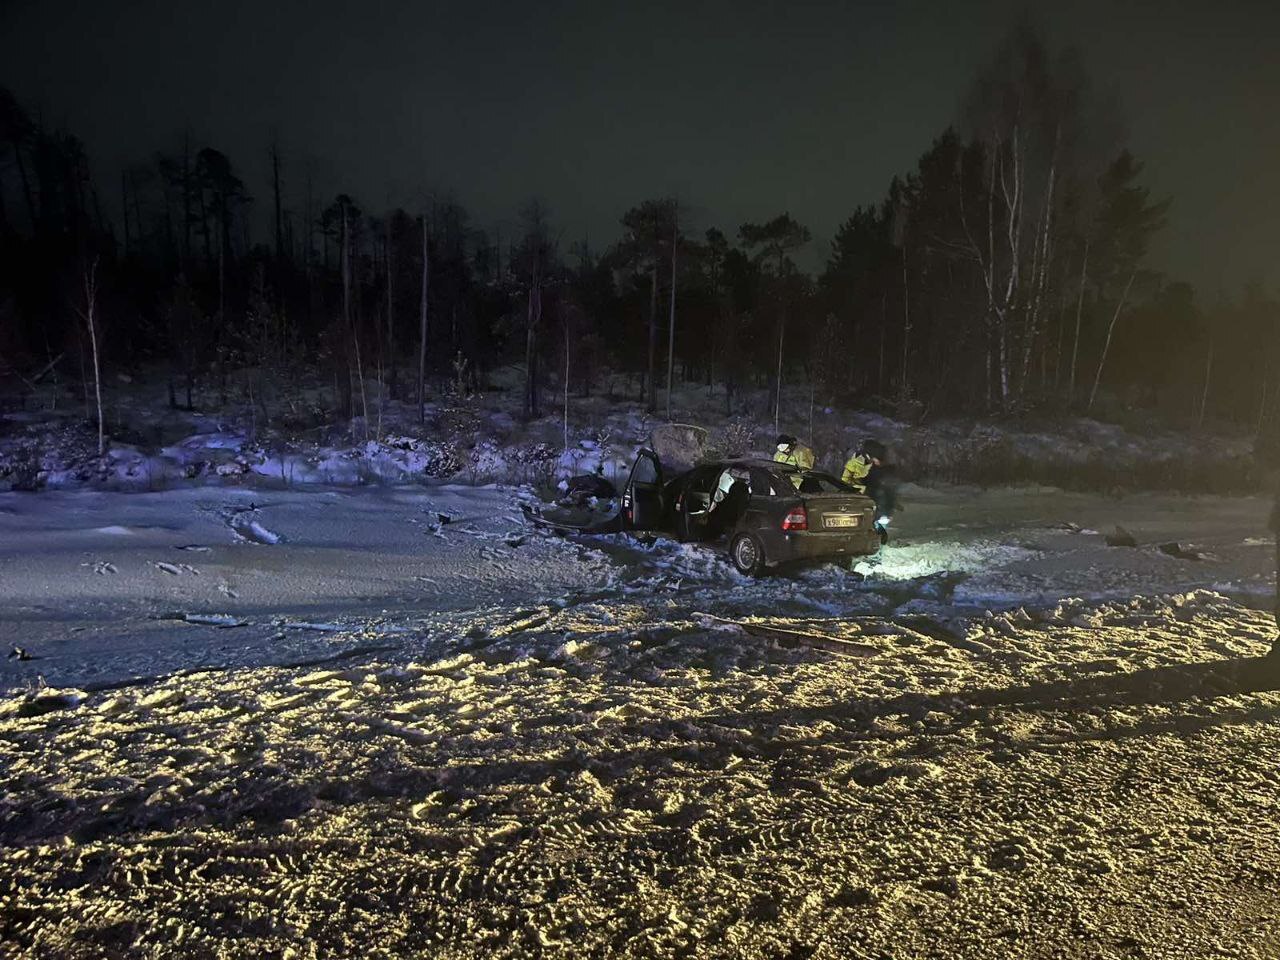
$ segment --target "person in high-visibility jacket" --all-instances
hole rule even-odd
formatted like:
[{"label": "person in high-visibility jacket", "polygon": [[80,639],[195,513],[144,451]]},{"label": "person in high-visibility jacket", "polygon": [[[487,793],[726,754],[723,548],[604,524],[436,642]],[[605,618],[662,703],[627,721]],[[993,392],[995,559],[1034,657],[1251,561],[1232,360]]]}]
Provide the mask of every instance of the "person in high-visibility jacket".
[{"label": "person in high-visibility jacket", "polygon": [[808,447],[802,444],[793,436],[784,434],[777,437],[776,448],[773,459],[776,462],[797,467],[800,471],[809,471],[813,469],[815,462],[814,452]]},{"label": "person in high-visibility jacket", "polygon": [[884,444],[872,438],[864,440],[855,453],[845,465],[842,475],[842,481],[875,501],[876,510],[874,524],[883,545],[888,542],[888,527],[894,514],[898,508],[896,485],[892,466],[886,463],[887,451]]},{"label": "person in high-visibility jacket", "polygon": [[872,438],[865,439],[845,464],[841,477],[842,482],[855,488],[860,492],[866,492],[867,479],[873,468],[881,466],[886,456],[886,450],[883,444]]}]

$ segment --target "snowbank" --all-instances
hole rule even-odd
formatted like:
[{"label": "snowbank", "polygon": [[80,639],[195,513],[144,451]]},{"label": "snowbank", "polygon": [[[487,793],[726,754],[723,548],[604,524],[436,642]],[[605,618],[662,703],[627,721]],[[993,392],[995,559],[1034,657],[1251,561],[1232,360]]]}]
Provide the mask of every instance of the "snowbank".
[{"label": "snowbank", "polygon": [[[72,413],[16,413],[0,418],[0,488],[28,490],[85,487],[137,490],[160,489],[183,483],[270,485],[274,486],[400,484],[442,479],[470,483],[505,482],[551,488],[567,476],[599,470],[612,479],[624,479],[635,451],[665,421],[644,411],[631,397],[571,397],[567,428],[561,410],[525,424],[517,418],[517,390],[428,403],[421,423],[414,407],[384,399],[370,418],[292,430],[293,414],[260,426],[257,407],[232,404],[219,416],[168,409],[138,385],[139,397],[116,397],[109,431],[114,439],[104,460],[96,458],[96,433]],[[1131,429],[1090,420],[910,423],[865,410],[810,406],[807,391],[787,391],[780,428],[802,437],[817,451],[820,467],[836,473],[864,437],[875,436],[888,443],[904,477],[980,484],[1035,483],[1082,490],[1163,489],[1226,493],[1253,490],[1259,482],[1248,437],[1191,436],[1144,426]],[[762,394],[740,393],[735,414],[727,415],[723,396],[688,385],[676,390],[677,419],[705,427],[711,453],[770,455],[776,431]],[[506,386],[508,370],[494,376]]]}]

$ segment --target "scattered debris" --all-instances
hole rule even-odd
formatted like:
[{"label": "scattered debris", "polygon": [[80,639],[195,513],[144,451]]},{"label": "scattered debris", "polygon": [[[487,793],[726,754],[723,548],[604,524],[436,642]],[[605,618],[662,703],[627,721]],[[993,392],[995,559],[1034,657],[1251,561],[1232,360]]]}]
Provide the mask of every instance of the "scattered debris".
[{"label": "scattered debris", "polygon": [[1186,547],[1176,541],[1172,541],[1158,545],[1158,551],[1175,558],[1198,562],[1209,561],[1216,559],[1212,554]]},{"label": "scattered debris", "polygon": [[183,618],[185,622],[197,625],[204,625],[222,628],[233,628],[247,626],[249,622],[226,614],[186,614]]},{"label": "scattered debris", "polygon": [[1117,525],[1113,533],[1106,536],[1105,541],[1108,546],[1117,547],[1125,547],[1134,548],[1139,545],[1133,534],[1121,526]]},{"label": "scattered debris", "polygon": [[211,626],[222,628],[234,628],[248,626],[250,622],[227,614],[213,614],[170,612],[158,615],[154,619],[165,620],[175,620],[184,622],[194,625]]},{"label": "scattered debris", "polygon": [[233,530],[243,539],[266,545],[274,545],[280,543],[283,538],[275,532],[265,527],[255,520],[250,520],[247,522],[233,525]]},{"label": "scattered debris", "polygon": [[778,627],[754,621],[738,621],[702,613],[695,613],[693,618],[714,625],[733,627],[751,636],[773,641],[783,648],[792,648],[801,645],[848,656],[867,657],[881,652],[879,648],[872,645],[858,643],[829,635]]},{"label": "scattered debris", "polygon": [[151,564],[157,569],[169,575],[178,576],[185,574],[196,576],[201,576],[200,570],[191,565],[186,563],[173,564],[163,561],[151,561]]},{"label": "scattered debris", "polygon": [[27,717],[36,717],[61,710],[72,709],[80,705],[85,700],[85,692],[77,690],[68,690],[64,691],[47,689],[32,693],[20,698],[13,698],[6,701],[0,701],[0,719],[10,716]]},{"label": "scattered debris", "polygon": [[268,545],[279,544],[284,539],[279,534],[265,527],[253,516],[258,508],[255,502],[251,501],[248,507],[235,506],[224,512],[223,515],[229,527],[241,539]]}]

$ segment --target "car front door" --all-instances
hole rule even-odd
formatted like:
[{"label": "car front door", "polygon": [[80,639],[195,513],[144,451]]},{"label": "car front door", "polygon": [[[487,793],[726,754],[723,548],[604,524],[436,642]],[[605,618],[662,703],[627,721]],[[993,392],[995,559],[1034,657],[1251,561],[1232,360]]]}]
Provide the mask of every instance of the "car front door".
[{"label": "car front door", "polygon": [[664,518],[663,485],[661,466],[655,452],[643,448],[638,454],[623,494],[622,507],[625,524],[631,530],[651,530],[660,529]]}]

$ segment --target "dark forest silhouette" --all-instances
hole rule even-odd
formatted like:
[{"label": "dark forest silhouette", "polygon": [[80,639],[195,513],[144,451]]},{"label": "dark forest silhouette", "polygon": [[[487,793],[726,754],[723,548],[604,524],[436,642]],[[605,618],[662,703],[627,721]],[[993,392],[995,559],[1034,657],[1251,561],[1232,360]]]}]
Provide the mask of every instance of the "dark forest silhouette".
[{"label": "dark forest silhouette", "polygon": [[[354,196],[286,201],[282,184],[300,194],[301,178],[273,148],[267,197],[252,197],[231,158],[193,136],[126,169],[118,185],[95,179],[81,141],[46,126],[0,88],[0,372],[33,381],[57,361],[92,394],[99,353],[105,371],[166,369],[171,406],[191,408],[198,385],[225,400],[228,373],[246,370],[265,418],[271,393],[305,378],[332,385],[333,415],[367,417],[368,383],[379,381],[400,401],[419,402],[461,376],[483,385],[487,370],[512,361],[526,366],[523,412],[539,417],[550,389],[584,395],[599,388],[603,369],[630,375],[632,397],[663,413],[670,383],[722,386],[729,412],[744,389],[805,384],[820,401],[879,404],[906,416],[1017,414],[1037,410],[1107,415],[1137,407],[1195,427],[1211,419],[1257,430],[1272,418],[1278,304],[1256,289],[1206,312],[1189,286],[1159,275],[1145,257],[1170,205],[1143,186],[1144,163],[1122,148],[1109,104],[1093,93],[1073,54],[1055,55],[1031,29],[1015,28],[975,78],[954,126],[940,133],[912,170],[891,181],[883,201],[851,212],[816,277],[797,267],[797,253],[815,241],[787,212],[728,232],[700,228],[672,198],[645,199],[621,214],[622,238],[604,251],[563,241],[546,206],[532,201],[505,234],[477,229],[455,199],[435,198],[414,209],[369,210]],[[252,210],[267,206],[268,238],[251,235]]]}]

